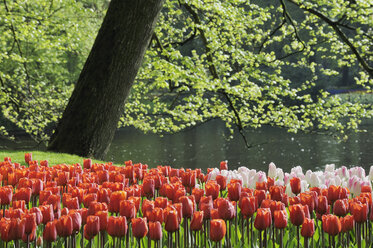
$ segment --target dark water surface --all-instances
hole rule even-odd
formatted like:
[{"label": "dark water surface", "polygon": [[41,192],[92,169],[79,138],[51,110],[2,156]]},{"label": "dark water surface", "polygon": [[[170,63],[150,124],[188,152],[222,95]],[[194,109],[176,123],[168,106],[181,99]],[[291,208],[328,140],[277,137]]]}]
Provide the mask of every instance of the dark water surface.
[{"label": "dark water surface", "polygon": [[[246,134],[249,142],[254,146],[250,149],[246,148],[242,138],[237,132],[232,139],[228,139],[229,134],[223,124],[218,121],[212,121],[195,128],[177,134],[161,137],[154,134],[145,134],[133,128],[127,128],[118,130],[105,160],[121,164],[128,160],[145,163],[152,167],[159,165],[170,165],[174,167],[195,168],[201,168],[206,172],[206,168],[219,166],[220,161],[227,160],[231,170],[243,166],[259,170],[267,171],[269,162],[273,162],[287,173],[293,167],[299,165],[303,167],[304,173],[308,169],[323,169],[326,164],[334,163],[338,167],[343,165],[348,166],[363,166],[368,173],[370,167],[373,163],[373,120],[361,127],[368,131],[364,133],[351,133],[347,142],[341,142],[331,136],[318,134],[290,133],[283,129],[266,126],[255,130],[247,130]],[[35,143],[28,138],[23,138],[14,143],[0,138],[0,149],[45,150],[45,147],[37,147]]]},{"label": "dark water surface", "polygon": [[290,133],[283,129],[271,127],[263,127],[259,129],[247,131],[247,138],[254,146],[250,149],[246,148],[242,138],[237,132],[232,139],[226,139],[229,135],[223,124],[218,121],[212,121],[196,128],[172,135],[166,135],[162,137],[152,134],[145,134],[132,128],[118,130],[108,153],[105,159],[118,163],[122,163],[126,160],[131,160],[135,162],[147,163],[151,167],[158,165],[170,165],[175,167],[196,168],[218,167],[220,161],[227,160],[231,169],[242,166],[267,171],[269,162],[273,162],[285,171],[289,171],[293,167],[299,165],[303,167],[304,171],[308,169],[321,169],[327,164],[333,163],[337,166],[363,166],[369,173],[369,168],[373,163],[373,122],[363,126],[368,132],[351,134],[346,142],[341,142],[331,136],[318,134]]}]

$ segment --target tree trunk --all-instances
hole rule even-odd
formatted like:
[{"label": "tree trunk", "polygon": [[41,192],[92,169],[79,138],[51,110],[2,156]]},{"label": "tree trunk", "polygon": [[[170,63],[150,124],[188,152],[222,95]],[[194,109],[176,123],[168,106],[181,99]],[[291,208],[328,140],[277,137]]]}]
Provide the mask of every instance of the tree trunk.
[{"label": "tree trunk", "polygon": [[115,133],[120,116],[123,111],[124,103],[129,93],[151,38],[156,23],[163,4],[164,0],[112,0],[88,58],[81,73],[72,95],[60,121],[51,139],[48,150],[98,158],[103,158],[109,147]]}]

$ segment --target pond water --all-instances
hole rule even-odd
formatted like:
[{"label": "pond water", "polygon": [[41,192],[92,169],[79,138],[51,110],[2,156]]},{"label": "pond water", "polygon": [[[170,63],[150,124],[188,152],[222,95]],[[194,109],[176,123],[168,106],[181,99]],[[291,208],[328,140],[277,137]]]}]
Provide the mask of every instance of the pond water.
[{"label": "pond water", "polygon": [[363,166],[369,173],[369,168],[373,163],[373,123],[369,123],[362,126],[368,132],[351,134],[346,142],[340,141],[328,135],[297,133],[288,133],[286,130],[267,126],[259,129],[246,131],[246,136],[253,147],[248,150],[245,146],[242,138],[237,132],[232,139],[226,139],[229,134],[222,123],[218,121],[211,121],[195,128],[172,135],[166,135],[162,137],[152,134],[145,134],[133,128],[127,128],[118,130],[108,153],[105,159],[118,163],[122,163],[126,160],[145,163],[152,167],[159,165],[170,165],[174,167],[195,168],[202,168],[206,172],[206,168],[219,166],[220,161],[227,160],[231,169],[243,166],[259,170],[267,171],[269,162],[273,162],[279,167],[289,172],[292,167],[299,165],[303,167],[304,171],[308,169],[323,169],[325,165],[333,163],[337,166]]},{"label": "pond water", "polygon": [[[218,167],[221,160],[227,160],[231,170],[243,166],[259,170],[267,171],[269,162],[273,162],[287,173],[294,166],[301,165],[304,171],[309,170],[323,169],[326,164],[334,163],[338,167],[344,165],[349,167],[354,166],[363,166],[368,173],[370,167],[373,163],[373,120],[361,127],[368,132],[351,134],[346,142],[341,142],[331,136],[318,134],[290,133],[283,129],[265,126],[259,129],[246,131],[246,136],[253,147],[248,150],[245,146],[242,138],[237,132],[232,139],[228,139],[229,134],[223,123],[215,120],[204,124],[192,129],[172,135],[159,136],[154,134],[145,134],[133,128],[119,129],[116,134],[105,160],[121,164],[128,160],[147,164],[151,167],[158,165],[170,165],[174,167],[195,168],[202,168],[205,172],[208,167]],[[0,138],[0,149],[44,150],[46,147],[37,147],[35,143],[28,138],[23,138],[13,143]]]}]

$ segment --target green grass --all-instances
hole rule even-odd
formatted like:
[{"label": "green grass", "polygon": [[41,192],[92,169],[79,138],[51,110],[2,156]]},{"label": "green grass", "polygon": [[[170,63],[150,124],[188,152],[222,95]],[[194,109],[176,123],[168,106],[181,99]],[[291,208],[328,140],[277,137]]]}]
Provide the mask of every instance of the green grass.
[{"label": "green grass", "polygon": [[[0,161],[2,161],[4,157],[10,157],[12,161],[12,162],[16,162],[22,164],[20,165],[25,165],[25,161],[24,156],[25,153],[32,153],[32,159],[35,160],[39,161],[44,160],[48,160],[49,164],[49,165],[64,164],[74,164],[78,163],[83,164],[83,159],[85,158],[75,155],[74,155],[63,153],[59,153],[40,151],[24,151],[4,150],[0,150]],[[105,163],[105,161],[98,160],[92,159],[92,163]]]}]

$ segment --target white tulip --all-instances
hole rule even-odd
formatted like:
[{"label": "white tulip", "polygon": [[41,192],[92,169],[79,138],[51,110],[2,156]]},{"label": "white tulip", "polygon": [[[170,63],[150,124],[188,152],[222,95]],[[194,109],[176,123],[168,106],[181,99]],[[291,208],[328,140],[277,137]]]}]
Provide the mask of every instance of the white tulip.
[{"label": "white tulip", "polygon": [[269,165],[268,172],[268,177],[272,178],[276,178],[277,174],[277,171],[276,166],[272,161]]},{"label": "white tulip", "polygon": [[335,168],[335,164],[326,164],[325,167],[325,172],[334,172]]}]

